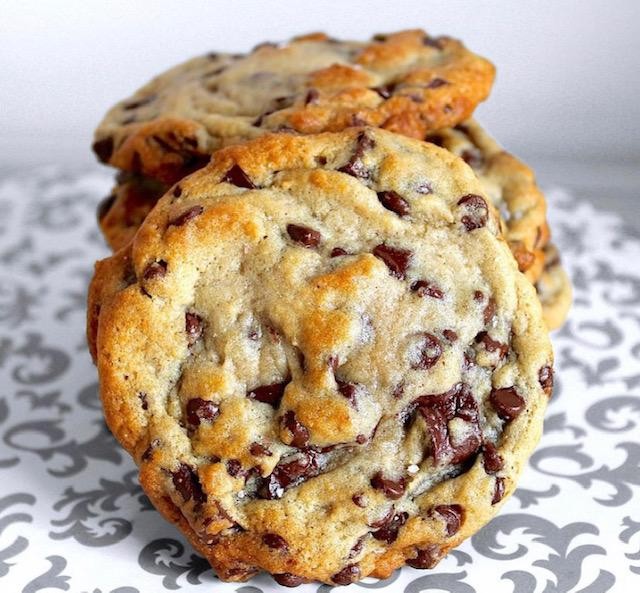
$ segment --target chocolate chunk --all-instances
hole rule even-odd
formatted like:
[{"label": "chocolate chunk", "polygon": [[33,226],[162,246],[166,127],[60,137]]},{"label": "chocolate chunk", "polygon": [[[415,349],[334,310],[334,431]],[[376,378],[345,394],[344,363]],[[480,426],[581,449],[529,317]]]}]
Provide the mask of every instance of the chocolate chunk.
[{"label": "chocolate chunk", "polygon": [[[463,383],[457,383],[449,391],[439,394],[424,395],[414,400],[411,405],[417,408],[424,420],[431,439],[433,457],[436,463],[450,456],[450,462],[454,464],[460,463],[467,459],[479,449],[482,442],[478,406],[469,386]],[[452,441],[449,431],[448,423],[456,417],[469,424],[463,441]]]},{"label": "chocolate chunk", "polygon": [[330,253],[330,257],[336,257],[348,255],[350,254],[345,250],[344,249],[339,247],[336,247],[332,249]]},{"label": "chocolate chunk", "polygon": [[401,280],[405,280],[405,274],[410,262],[412,255],[412,251],[408,250],[391,247],[383,243],[374,248],[373,254],[384,262],[393,276]]},{"label": "chocolate chunk", "polygon": [[255,456],[272,456],[272,452],[265,446],[257,442],[253,442],[250,446],[250,453]]},{"label": "chocolate chunk", "polygon": [[392,96],[396,85],[392,83],[376,87],[374,87],[371,89],[380,95],[380,97],[386,100]]},{"label": "chocolate chunk", "polygon": [[275,581],[280,585],[284,587],[297,587],[305,582],[304,578],[290,573],[282,573],[278,574],[273,574],[272,576]]},{"label": "chocolate chunk", "polygon": [[321,461],[318,453],[310,449],[306,449],[301,451],[297,454],[280,462],[269,476],[258,479],[258,488],[257,493],[260,498],[271,500],[281,498],[287,488],[298,485],[307,479],[318,474],[321,468]]},{"label": "chocolate chunk", "polygon": [[138,392],[138,397],[141,403],[141,407],[144,411],[148,411],[148,407],[147,394],[143,392]]},{"label": "chocolate chunk", "polygon": [[426,296],[438,299],[442,299],[444,295],[441,289],[434,284],[424,280],[420,280],[413,282],[410,288],[414,292],[420,297],[424,297]]},{"label": "chocolate chunk", "polygon": [[249,189],[255,189],[256,187],[254,184],[244,171],[238,164],[234,164],[225,174],[222,179],[222,182],[230,183],[238,187]]},{"label": "chocolate chunk", "polygon": [[292,437],[290,444],[291,446],[299,448],[305,447],[308,443],[309,439],[309,431],[303,424],[298,421],[293,411],[289,410],[282,419],[283,427],[287,429],[291,433]]},{"label": "chocolate chunk", "polygon": [[356,581],[360,578],[361,571],[357,564],[349,564],[344,568],[330,578],[336,585],[346,586]]},{"label": "chocolate chunk", "polygon": [[191,346],[196,343],[198,339],[202,336],[203,330],[203,321],[201,317],[194,313],[188,311],[185,315],[185,329],[187,336],[188,345]]},{"label": "chocolate chunk", "polygon": [[352,500],[355,505],[361,508],[365,508],[367,506],[367,502],[366,499],[362,493],[357,493],[352,496]]},{"label": "chocolate chunk", "polygon": [[145,97],[139,99],[124,103],[122,108],[125,110],[133,110],[148,104],[152,102],[156,99],[156,94],[152,94]]},{"label": "chocolate chunk", "polygon": [[485,200],[481,196],[474,194],[468,194],[459,199],[457,204],[464,207],[466,213],[462,217],[461,221],[467,231],[472,231],[479,228],[484,227],[487,221],[489,211]]},{"label": "chocolate chunk", "polygon": [[434,336],[427,332],[420,334],[420,339],[415,357],[412,357],[411,366],[414,369],[427,370],[433,367],[438,361],[442,354],[442,348],[439,340]]},{"label": "chocolate chunk", "polygon": [[494,491],[491,504],[494,505],[501,501],[503,499],[505,492],[505,483],[504,478],[500,477],[496,477],[495,482]]},{"label": "chocolate chunk", "polygon": [[181,495],[185,502],[191,499],[196,503],[202,503],[206,501],[206,495],[203,490],[197,474],[193,468],[186,464],[182,463],[177,470],[172,473],[172,480],[175,488]]},{"label": "chocolate chunk", "polygon": [[310,89],[309,89],[305,97],[305,105],[313,104],[317,104],[319,100],[319,93],[316,89],[312,88]]},{"label": "chocolate chunk", "polygon": [[246,395],[248,398],[256,400],[260,402],[269,404],[276,409],[278,407],[283,396],[285,388],[288,382],[284,382],[280,383],[276,383],[257,387],[250,391]]},{"label": "chocolate chunk", "polygon": [[484,468],[487,473],[493,474],[499,471],[503,468],[504,462],[495,445],[489,441],[485,441],[482,448]]},{"label": "chocolate chunk", "polygon": [[109,136],[93,143],[92,148],[94,152],[98,157],[101,162],[108,163],[113,153],[114,146],[114,142],[113,137]]},{"label": "chocolate chunk", "polygon": [[149,280],[161,278],[165,276],[167,271],[167,262],[163,260],[158,260],[152,262],[148,264],[143,273],[143,277],[145,280]]},{"label": "chocolate chunk", "polygon": [[552,395],[554,383],[553,368],[547,365],[541,368],[538,375],[540,384],[545,394],[550,397]]},{"label": "chocolate chunk", "polygon": [[279,535],[274,533],[267,533],[262,536],[262,542],[270,548],[280,550],[285,552],[288,551],[288,545],[285,539]]},{"label": "chocolate chunk", "polygon": [[427,89],[433,89],[450,84],[445,80],[441,78],[435,77],[437,78],[432,79],[426,86]]},{"label": "chocolate chunk", "polygon": [[173,219],[169,221],[168,226],[181,226],[200,215],[203,213],[204,209],[201,205],[196,205],[189,208],[179,215]]},{"label": "chocolate chunk", "polygon": [[495,315],[496,311],[496,303],[495,299],[491,297],[488,302],[483,312],[483,318],[485,325],[488,325],[493,319]]},{"label": "chocolate chunk", "polygon": [[489,399],[492,405],[499,417],[506,421],[510,421],[514,419],[521,413],[525,406],[525,400],[519,395],[514,387],[506,387],[508,388],[492,389]]},{"label": "chocolate chunk", "polygon": [[186,405],[187,421],[190,426],[194,428],[200,425],[201,421],[211,422],[217,418],[219,414],[219,406],[211,401],[196,397],[189,400]]},{"label": "chocolate chunk", "polygon": [[116,198],[116,194],[111,194],[104,198],[98,205],[96,213],[98,222],[101,222],[109,212],[115,202]]},{"label": "chocolate chunk", "polygon": [[385,208],[397,214],[398,216],[403,217],[410,213],[410,208],[407,201],[394,191],[377,192],[378,199]]},{"label": "chocolate chunk", "polygon": [[371,479],[370,483],[374,489],[382,491],[386,497],[392,500],[396,500],[402,497],[406,488],[406,481],[404,477],[394,480],[383,476],[382,472],[377,472]]},{"label": "chocolate chunk", "polygon": [[445,329],[444,331],[443,329],[443,335],[445,339],[451,343],[456,342],[458,339],[458,334],[454,331],[449,329]]},{"label": "chocolate chunk", "polygon": [[389,544],[393,543],[397,539],[400,528],[405,524],[409,513],[403,512],[401,513],[394,514],[390,521],[385,525],[376,531],[372,532],[372,537],[379,541],[383,541]]},{"label": "chocolate chunk", "polygon": [[463,507],[457,504],[453,504],[451,505],[441,505],[435,506],[432,510],[432,514],[438,515],[442,519],[443,519],[446,525],[446,532],[448,537],[455,535],[459,530],[464,520],[464,511]]},{"label": "chocolate chunk", "polygon": [[406,560],[406,564],[416,569],[430,569],[436,566],[441,559],[442,553],[438,545],[429,545],[422,549],[416,549],[416,556]]},{"label": "chocolate chunk", "polygon": [[356,146],[353,154],[349,161],[342,167],[337,170],[360,179],[369,179],[371,175],[371,172],[362,161],[365,152],[371,149],[375,146],[375,141],[364,132],[361,132],[358,136],[356,142]]},{"label": "chocolate chunk", "polygon": [[293,241],[302,245],[307,248],[313,248],[319,245],[321,238],[320,232],[305,226],[291,224],[287,224],[287,232]]},{"label": "chocolate chunk", "polygon": [[357,407],[357,403],[356,399],[358,390],[358,384],[354,383],[346,382],[336,379],[338,387],[338,391],[346,398],[353,407]]},{"label": "chocolate chunk", "polygon": [[475,341],[484,345],[485,349],[489,352],[497,352],[501,359],[506,357],[509,351],[509,345],[498,341],[491,338],[489,334],[483,331],[476,336]]}]

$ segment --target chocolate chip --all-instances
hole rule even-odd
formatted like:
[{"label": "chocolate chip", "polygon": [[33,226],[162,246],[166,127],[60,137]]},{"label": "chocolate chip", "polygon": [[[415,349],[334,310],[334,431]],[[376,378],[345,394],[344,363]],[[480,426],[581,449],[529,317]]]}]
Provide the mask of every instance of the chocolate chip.
[{"label": "chocolate chip", "polygon": [[488,352],[497,352],[500,358],[505,358],[509,351],[509,345],[498,341],[491,338],[489,334],[483,331],[478,334],[474,340],[478,343],[482,343]]},{"label": "chocolate chip", "polygon": [[285,489],[299,484],[308,478],[317,475],[321,468],[321,458],[314,450],[307,449],[301,451],[292,457],[280,462],[269,476],[259,479],[257,493],[260,498],[269,500],[278,499],[283,496]]},{"label": "chocolate chip", "polygon": [[485,471],[490,474],[494,474],[502,469],[504,465],[504,462],[495,445],[489,441],[486,441],[483,445],[482,451],[483,455],[483,460]]},{"label": "chocolate chip", "polygon": [[484,300],[484,296],[483,292],[479,291],[475,291],[474,293],[474,297],[473,297],[476,302],[481,302]]},{"label": "chocolate chip", "polygon": [[392,520],[395,514],[395,507],[392,505],[388,510],[384,516],[379,519],[368,524],[371,528],[377,529],[389,524]]},{"label": "chocolate chip", "polygon": [[225,174],[222,179],[222,182],[227,182],[239,187],[249,189],[255,189],[256,187],[254,184],[244,171],[238,164],[234,164]]},{"label": "chocolate chip", "polygon": [[409,203],[394,191],[377,192],[378,199],[385,208],[397,214],[401,217],[408,215],[410,211]]},{"label": "chocolate chip", "polygon": [[157,439],[153,439],[147,448],[142,455],[142,460],[144,461],[148,461],[152,456],[154,448],[155,450],[160,444],[160,440],[156,438]]},{"label": "chocolate chip", "polygon": [[406,488],[406,481],[404,477],[394,480],[383,476],[382,472],[377,472],[371,479],[370,483],[374,489],[382,491],[386,497],[392,500],[396,500],[402,497]]},{"label": "chocolate chip", "polygon": [[245,474],[242,469],[242,465],[240,461],[236,459],[231,459],[227,461],[226,466],[228,474],[232,477],[241,477]]},{"label": "chocolate chip", "polygon": [[360,577],[361,572],[359,567],[355,564],[349,564],[340,571],[332,576],[331,579],[334,583],[338,585],[345,586],[357,581]]},{"label": "chocolate chip", "polygon": [[210,400],[205,400],[197,397],[189,400],[186,405],[187,421],[190,426],[194,428],[200,425],[202,421],[211,422],[217,418],[219,414],[219,406]]},{"label": "chocolate chip", "polygon": [[420,297],[424,297],[427,296],[438,299],[442,299],[444,295],[441,289],[440,289],[434,284],[424,280],[419,280],[412,283],[410,288],[414,292]]},{"label": "chocolate chip", "polygon": [[433,79],[426,85],[427,90],[428,89],[433,89],[450,84],[446,80],[437,77]]},{"label": "chocolate chip", "polygon": [[388,544],[393,543],[397,539],[400,528],[405,524],[408,517],[408,513],[402,512],[393,515],[392,519],[385,525],[376,531],[372,532],[372,536],[377,540],[386,542]]},{"label": "chocolate chip", "polygon": [[206,495],[203,490],[197,474],[193,468],[186,464],[182,463],[177,470],[172,473],[172,480],[175,488],[181,495],[185,502],[193,498],[195,503],[202,503],[206,501]]},{"label": "chocolate chip", "polygon": [[488,302],[483,312],[483,318],[485,325],[488,325],[493,319],[495,315],[496,311],[496,303],[495,299],[491,297]]},{"label": "chocolate chip", "polygon": [[438,545],[429,545],[422,549],[416,549],[416,556],[406,560],[406,564],[416,569],[430,569],[436,566],[442,557],[442,553]]},{"label": "chocolate chip", "polygon": [[476,150],[468,149],[461,152],[460,156],[468,165],[475,169],[476,169],[483,165],[484,161],[481,153]]},{"label": "chocolate chip", "polygon": [[374,248],[373,254],[384,262],[393,276],[401,280],[405,279],[405,274],[410,262],[412,255],[412,251],[408,250],[391,247],[383,243]]},{"label": "chocolate chip", "polygon": [[324,166],[327,164],[328,160],[326,156],[322,155],[319,155],[315,157],[315,159],[316,163],[320,166]]},{"label": "chocolate chip", "polygon": [[305,226],[291,224],[287,224],[287,232],[293,241],[302,245],[307,248],[313,248],[319,245],[321,238],[320,232]]},{"label": "chocolate chip", "polygon": [[445,329],[444,331],[443,329],[443,337],[451,343],[456,342],[458,339],[458,334],[454,331],[449,329]]},{"label": "chocolate chip", "polygon": [[290,443],[291,446],[299,448],[305,447],[308,443],[309,439],[309,431],[303,424],[298,421],[293,410],[288,410],[282,419],[282,426],[289,431],[292,436]]},{"label": "chocolate chip", "polygon": [[375,91],[382,98],[386,100],[392,96],[396,85],[392,83],[389,84],[371,88],[371,90]]},{"label": "chocolate chip", "polygon": [[[464,461],[478,450],[482,442],[478,406],[469,386],[463,383],[458,383],[447,392],[422,396],[413,401],[411,406],[418,409],[425,422],[428,433],[431,438],[432,452],[435,462],[437,463],[450,456],[450,463],[456,464]],[[468,424],[463,441],[452,441],[449,431],[449,422],[457,417]]]},{"label": "chocolate chip", "polygon": [[463,215],[461,221],[467,231],[472,231],[478,228],[484,227],[487,221],[488,215],[488,207],[485,200],[481,196],[474,194],[468,194],[459,199],[457,204],[464,207],[466,214]]},{"label": "chocolate chip", "polygon": [[156,99],[156,94],[152,94],[145,97],[125,103],[123,105],[123,110],[132,110],[148,104],[152,102]]},{"label": "chocolate chip", "polygon": [[319,93],[316,89],[312,88],[310,88],[305,97],[305,105],[312,104],[317,104],[319,100]]},{"label": "chocolate chip", "polygon": [[435,506],[432,510],[432,514],[437,514],[442,519],[443,519],[446,525],[446,532],[448,537],[455,535],[459,530],[464,520],[464,510],[462,506],[455,504],[450,505],[441,505]]},{"label": "chocolate chip", "polygon": [[350,560],[356,557],[361,553],[367,534],[365,534],[358,539],[354,545],[350,550],[347,558]]},{"label": "chocolate chip", "polygon": [[109,136],[93,143],[92,148],[94,152],[98,157],[101,162],[107,163],[110,159],[113,153],[114,146],[114,142],[113,137]]},{"label": "chocolate chip", "polygon": [[332,249],[330,253],[330,257],[336,257],[348,255],[350,254],[345,250],[344,249],[339,247],[336,247]]},{"label": "chocolate chip", "polygon": [[262,536],[262,542],[270,548],[284,551],[288,551],[288,545],[285,539],[279,535],[274,533],[267,533]]},{"label": "chocolate chip", "polygon": [[198,339],[202,336],[203,330],[203,325],[202,318],[198,315],[188,311],[185,315],[185,329],[187,336],[188,345],[191,346],[196,343]]},{"label": "chocolate chip", "polygon": [[367,502],[366,499],[362,493],[357,493],[352,496],[352,500],[355,505],[361,508],[365,508],[367,506]]},{"label": "chocolate chip", "polygon": [[182,189],[180,185],[176,185],[173,190],[173,196],[176,198],[180,197],[182,194]]},{"label": "chocolate chip", "polygon": [[500,477],[496,477],[495,482],[494,491],[491,504],[494,505],[501,501],[503,499],[505,492],[505,483],[504,478]]},{"label": "chocolate chip", "polygon": [[272,576],[275,581],[280,585],[284,587],[297,587],[305,582],[304,578],[290,573],[282,573],[278,574],[273,574]]},{"label": "chocolate chip", "polygon": [[525,406],[525,400],[519,395],[514,387],[506,387],[508,388],[492,389],[489,399],[498,416],[504,420],[509,421],[513,420],[521,413]]},{"label": "chocolate chip", "polygon": [[357,407],[357,403],[356,399],[358,390],[358,384],[354,383],[346,382],[336,379],[338,387],[338,391],[346,398],[353,407]]},{"label": "chocolate chip", "polygon": [[368,439],[367,438],[364,434],[358,434],[355,439],[356,443],[362,445],[366,443]]},{"label": "chocolate chip", "polygon": [[139,398],[141,403],[141,407],[144,411],[148,410],[148,407],[147,394],[143,392],[139,392],[138,394],[138,398]]},{"label": "chocolate chip", "polygon": [[272,452],[265,446],[257,442],[253,442],[250,446],[250,453],[255,456],[272,456]]},{"label": "chocolate chip", "polygon": [[286,381],[281,383],[276,383],[257,387],[247,393],[246,396],[257,401],[268,404],[275,408],[278,407],[283,396],[285,388],[288,383]]},{"label": "chocolate chip", "polygon": [[538,375],[540,384],[545,394],[549,397],[552,395],[554,383],[553,368],[547,365],[541,368]]},{"label": "chocolate chip", "polygon": [[116,198],[116,194],[111,194],[104,198],[99,204],[96,211],[97,219],[99,222],[103,220],[110,210],[115,202]]},{"label": "chocolate chip", "polygon": [[419,342],[414,357],[412,354],[411,368],[418,370],[427,370],[433,367],[438,361],[442,354],[442,347],[439,340],[427,331],[419,335]]},{"label": "chocolate chip", "polygon": [[173,219],[169,221],[168,226],[181,226],[200,215],[203,213],[204,209],[201,205],[196,205],[189,208],[179,215]]},{"label": "chocolate chip", "polygon": [[365,152],[371,149],[375,146],[375,141],[364,132],[361,132],[356,139],[356,146],[353,154],[349,161],[342,167],[337,170],[360,179],[369,179],[371,172],[362,161]]},{"label": "chocolate chip", "polygon": [[143,273],[143,277],[145,280],[149,280],[161,278],[165,276],[167,271],[167,262],[163,260],[158,260],[152,262],[148,264]]},{"label": "chocolate chip", "polygon": [[423,40],[423,44],[426,46],[441,50],[443,49],[443,38],[439,37],[434,38],[426,34]]}]

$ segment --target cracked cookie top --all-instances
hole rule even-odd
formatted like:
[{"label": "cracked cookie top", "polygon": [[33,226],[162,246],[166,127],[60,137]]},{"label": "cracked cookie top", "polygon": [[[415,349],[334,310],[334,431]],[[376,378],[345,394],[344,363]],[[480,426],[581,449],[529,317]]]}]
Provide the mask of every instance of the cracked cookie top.
[{"label": "cracked cookie top", "polygon": [[432,567],[444,554],[487,522],[515,487],[516,478],[541,433],[543,411],[552,388],[552,353],[533,287],[520,272],[500,232],[498,216],[471,169],[460,158],[439,147],[373,128],[306,136],[275,134],[216,152],[209,165],[170,188],[128,246],[97,265],[89,300],[89,339],[99,372],[101,395],[109,427],[139,463],[142,486],[162,512],[177,523],[225,580],[245,580],[262,568],[290,586],[312,578],[341,586],[370,575],[385,576],[404,562],[416,567]]}]

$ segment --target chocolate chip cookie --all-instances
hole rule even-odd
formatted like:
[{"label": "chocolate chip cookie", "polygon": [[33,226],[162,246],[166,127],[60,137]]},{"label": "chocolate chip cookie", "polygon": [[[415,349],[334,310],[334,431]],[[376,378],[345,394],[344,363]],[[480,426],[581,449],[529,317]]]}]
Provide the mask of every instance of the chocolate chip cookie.
[{"label": "chocolate chip cookie", "polygon": [[90,289],[88,335],[99,371],[101,396],[108,425],[139,465],[142,487],[164,515],[178,524],[223,580],[242,581],[265,569],[282,585],[293,586],[312,579],[343,586],[369,575],[385,577],[404,564],[427,569],[488,521],[515,487],[517,478],[540,435],[544,411],[553,385],[552,352],[533,286],[521,275],[500,231],[500,220],[481,184],[460,158],[434,145],[373,128],[305,136],[274,134],[216,152],[209,165],[173,186],[150,212],[132,243],[98,264]]},{"label": "chocolate chip cookie", "polygon": [[534,284],[542,273],[544,264],[544,248],[549,239],[549,231],[546,219],[546,201],[536,183],[533,171],[518,159],[506,151],[474,120],[469,120],[456,126],[428,135],[426,139],[453,152],[465,160],[476,172],[492,202],[499,210],[504,221],[505,235],[520,269]]},{"label": "chocolate chip cookie", "polygon": [[283,45],[263,43],[247,55],[214,53],[193,59],[162,74],[109,111],[95,133],[94,150],[99,159],[120,169],[140,173],[170,184],[206,163],[211,153],[220,147],[279,130],[312,133],[341,130],[350,126],[373,125],[409,136],[423,138],[427,132],[456,124],[470,116],[478,103],[487,97],[494,78],[494,68],[491,63],[467,50],[461,42],[448,37],[431,37],[421,29],[377,36],[370,42],[337,41],[322,34],[306,35]]},{"label": "chocolate chip cookie", "polygon": [[572,287],[568,276],[561,264],[560,256],[556,246],[550,243],[545,248],[544,252],[545,258],[543,271],[535,286],[543,309],[543,316],[549,330],[558,329],[565,321],[572,303]]}]

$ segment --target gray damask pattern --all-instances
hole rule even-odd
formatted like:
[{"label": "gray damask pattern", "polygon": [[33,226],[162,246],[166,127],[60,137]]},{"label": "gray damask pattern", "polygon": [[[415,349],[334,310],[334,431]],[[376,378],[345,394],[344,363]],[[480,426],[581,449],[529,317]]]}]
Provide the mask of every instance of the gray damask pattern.
[{"label": "gray damask pattern", "polygon": [[[77,173],[48,168],[0,179],[0,591],[10,593],[66,591],[73,593],[135,593],[165,591],[233,593],[267,593],[281,590],[264,574],[245,584],[220,584],[206,562],[192,550],[184,538],[152,509],[137,482],[135,468],[110,435],[101,418],[95,372],[84,344],[84,308],[86,286],[95,260],[107,253],[94,224],[95,205],[110,187],[110,177],[105,171]],[[368,580],[350,589],[413,593],[436,591],[456,593],[630,593],[640,590],[640,236],[617,217],[596,209],[559,190],[549,192],[553,230],[575,285],[575,305],[566,326],[554,336],[558,381],[545,424],[544,438],[524,474],[521,486],[499,516],[432,571],[401,570],[385,581]],[[297,589],[302,593],[326,593],[338,588],[311,583]]]}]

